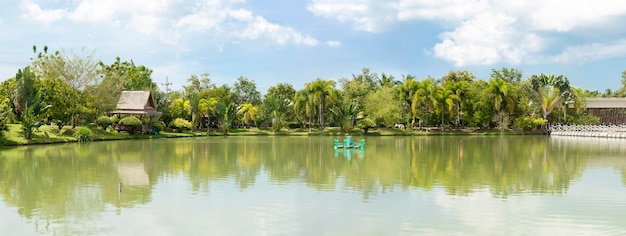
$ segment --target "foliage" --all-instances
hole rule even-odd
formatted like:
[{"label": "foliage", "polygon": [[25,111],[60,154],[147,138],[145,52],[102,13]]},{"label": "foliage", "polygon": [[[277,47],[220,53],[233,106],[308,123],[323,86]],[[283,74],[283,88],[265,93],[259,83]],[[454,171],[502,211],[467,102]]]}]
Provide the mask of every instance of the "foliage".
[{"label": "foliage", "polygon": [[245,125],[249,128],[250,126],[249,121],[254,121],[258,112],[258,108],[255,106],[249,103],[245,103],[241,105],[240,105],[236,115],[238,115],[242,116],[243,121]]},{"label": "foliage", "polygon": [[119,115],[114,115],[110,117],[110,122],[111,120],[112,124],[119,123],[120,118]]},{"label": "foliage", "polygon": [[366,135],[371,127],[372,128],[376,127],[376,126],[375,122],[371,119],[367,117],[364,118],[357,121],[357,127],[363,130]]},{"label": "foliage", "polygon": [[99,117],[98,117],[95,123],[103,129],[105,129],[110,125],[113,123],[111,119],[107,116],[101,116]]},{"label": "foliage", "polygon": [[17,116],[18,119],[22,119],[22,114],[26,112],[27,108],[26,107],[33,104],[33,101],[35,93],[35,75],[31,71],[29,66],[22,69],[18,69],[15,79],[16,86],[15,91],[13,95],[13,102],[14,112]]},{"label": "foliage", "polygon": [[5,118],[2,116],[0,116],[0,146],[3,145],[5,137],[5,132],[9,131],[8,130],[8,126],[7,126]]},{"label": "foliage", "polygon": [[394,92],[392,88],[383,88],[370,94],[366,97],[364,105],[364,112],[370,116],[379,126],[384,127],[393,127],[394,124],[402,122],[402,107],[400,101],[394,97]]},{"label": "foliage", "polygon": [[525,131],[530,131],[535,129],[547,123],[547,120],[542,118],[537,118],[526,116],[524,117],[520,117],[516,119],[514,123],[514,127],[516,130]]},{"label": "foliage", "polygon": [[155,128],[157,132],[161,132],[161,131],[165,130],[166,125],[165,124],[163,121],[154,121],[150,124],[153,125],[151,126]]},{"label": "foliage", "polygon": [[600,118],[596,116],[589,114],[581,114],[573,119],[571,122],[571,123],[581,125],[595,125],[600,124]]},{"label": "foliage", "polygon": [[249,103],[255,105],[261,104],[261,96],[259,91],[257,91],[255,82],[245,77],[242,76],[236,79],[238,80],[233,84],[232,96],[234,104],[240,104]]},{"label": "foliage", "polygon": [[216,112],[217,120],[220,129],[224,135],[227,135],[230,129],[231,124],[235,117],[236,116],[237,108],[234,104],[230,103],[231,104],[218,103],[216,106]]},{"label": "foliage", "polygon": [[335,87],[336,82],[332,80],[323,80],[319,78],[312,82],[305,84],[305,89],[311,96],[313,104],[316,104],[318,113],[319,123],[321,131],[323,131],[325,126],[324,111],[327,104],[336,100],[339,95],[339,91]]},{"label": "foliage", "polygon": [[190,130],[193,128],[193,124],[191,122],[181,118],[177,118],[170,122],[169,127],[176,130],[178,132],[182,132],[185,130]]},{"label": "foliage", "polygon": [[331,110],[331,111],[339,121],[341,126],[342,131],[347,133],[348,132],[354,127],[354,123],[356,119],[359,112],[358,108],[353,104],[349,104],[341,106],[335,107]]},{"label": "foliage", "polygon": [[83,127],[79,127],[73,135],[80,143],[87,142],[89,142],[93,140],[93,134],[91,130],[87,127],[81,126]]},{"label": "foliage", "polygon": [[119,120],[118,124],[126,128],[127,130],[130,134],[134,134],[140,130],[142,126],[142,123],[140,119],[134,116],[128,116]]},{"label": "foliage", "polygon": [[122,90],[148,90],[152,87],[153,89],[156,88],[151,79],[152,70],[142,65],[136,66],[133,61],[121,61],[120,57],[116,57],[115,61],[109,65],[102,62],[98,63],[99,68],[97,73],[103,76],[99,84],[90,87],[86,90],[96,98],[95,105],[100,111],[110,111],[114,109]]}]

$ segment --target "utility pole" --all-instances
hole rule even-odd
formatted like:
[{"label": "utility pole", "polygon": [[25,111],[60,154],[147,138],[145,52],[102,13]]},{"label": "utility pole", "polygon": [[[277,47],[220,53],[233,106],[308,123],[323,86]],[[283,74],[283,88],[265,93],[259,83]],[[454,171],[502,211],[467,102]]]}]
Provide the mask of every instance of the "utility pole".
[{"label": "utility pole", "polygon": [[168,81],[168,77],[166,75],[166,81],[165,83],[161,83],[161,85],[165,86],[166,93],[169,94],[170,90],[169,86],[173,84],[172,83]]}]

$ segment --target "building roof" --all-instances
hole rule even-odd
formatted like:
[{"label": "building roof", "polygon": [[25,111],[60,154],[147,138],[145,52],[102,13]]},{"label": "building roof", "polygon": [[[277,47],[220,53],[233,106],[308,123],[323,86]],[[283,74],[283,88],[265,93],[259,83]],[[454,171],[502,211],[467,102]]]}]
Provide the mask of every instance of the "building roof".
[{"label": "building roof", "polygon": [[586,101],[586,107],[589,108],[626,108],[626,98],[587,98]]},{"label": "building roof", "polygon": [[117,114],[128,114],[139,115],[158,116],[162,114],[156,110],[156,105],[152,96],[151,91],[122,91],[117,104],[116,110],[110,113]]}]

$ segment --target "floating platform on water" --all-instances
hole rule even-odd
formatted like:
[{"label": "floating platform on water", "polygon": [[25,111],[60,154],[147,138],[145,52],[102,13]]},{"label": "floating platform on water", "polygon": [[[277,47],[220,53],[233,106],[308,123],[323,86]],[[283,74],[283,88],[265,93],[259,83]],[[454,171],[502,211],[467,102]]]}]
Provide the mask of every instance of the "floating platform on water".
[{"label": "floating platform on water", "polygon": [[339,143],[339,140],[337,139],[334,140],[334,147],[335,149],[342,148],[364,148],[365,144],[365,143],[364,139],[361,139],[359,143],[352,141],[352,137],[350,136],[347,137],[347,138],[343,140],[343,143]]}]

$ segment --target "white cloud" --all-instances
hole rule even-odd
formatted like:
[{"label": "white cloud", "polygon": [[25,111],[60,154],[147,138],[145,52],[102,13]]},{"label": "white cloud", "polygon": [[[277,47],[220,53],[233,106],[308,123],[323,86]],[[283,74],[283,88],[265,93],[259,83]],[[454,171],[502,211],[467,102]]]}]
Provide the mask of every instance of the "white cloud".
[{"label": "white cloud", "polygon": [[[488,65],[498,63],[531,63],[538,58],[549,58],[544,50],[549,48],[553,35],[570,36],[580,35],[582,31],[593,28],[608,28],[626,17],[626,4],[619,0],[516,0],[506,1],[484,0],[390,0],[386,1],[366,0],[312,0],[306,8],[317,16],[337,19],[338,21],[352,24],[356,30],[375,32],[387,30],[390,25],[412,21],[432,21],[452,30],[442,32],[439,36],[441,41],[432,48],[435,56],[451,62],[458,66],[471,65]],[[580,52],[592,47],[600,47],[597,42],[587,42],[579,46],[571,46],[558,57],[558,61],[565,62],[565,57],[582,57],[598,59],[607,56],[624,56],[626,52],[619,50],[615,53],[597,53],[593,56]],[[621,47],[601,44],[613,49]]]},{"label": "white cloud", "polygon": [[132,1],[116,0],[105,1],[97,0],[89,0],[75,1],[72,5],[59,7],[52,9],[44,9],[33,0],[22,0],[23,18],[47,24],[63,20],[67,20],[79,23],[88,23],[98,26],[120,27],[161,39],[166,44],[175,45],[185,36],[193,37],[204,34],[213,38],[233,36],[239,39],[246,39],[261,40],[280,45],[292,44],[299,45],[318,45],[317,40],[294,29],[267,21],[263,16],[257,16],[247,9],[235,9],[236,5],[246,1],[240,0],[206,0],[202,1],[184,0],[136,0]]},{"label": "white cloud", "polygon": [[553,60],[557,62],[566,63],[575,62],[573,63],[616,57],[626,55],[626,38],[618,41],[607,43],[593,43],[584,45],[580,45],[571,47],[567,47],[562,53],[554,57]]},{"label": "white cloud", "polygon": [[328,46],[335,47],[339,47],[343,44],[339,41],[329,40],[331,41],[326,41],[326,43]]}]

